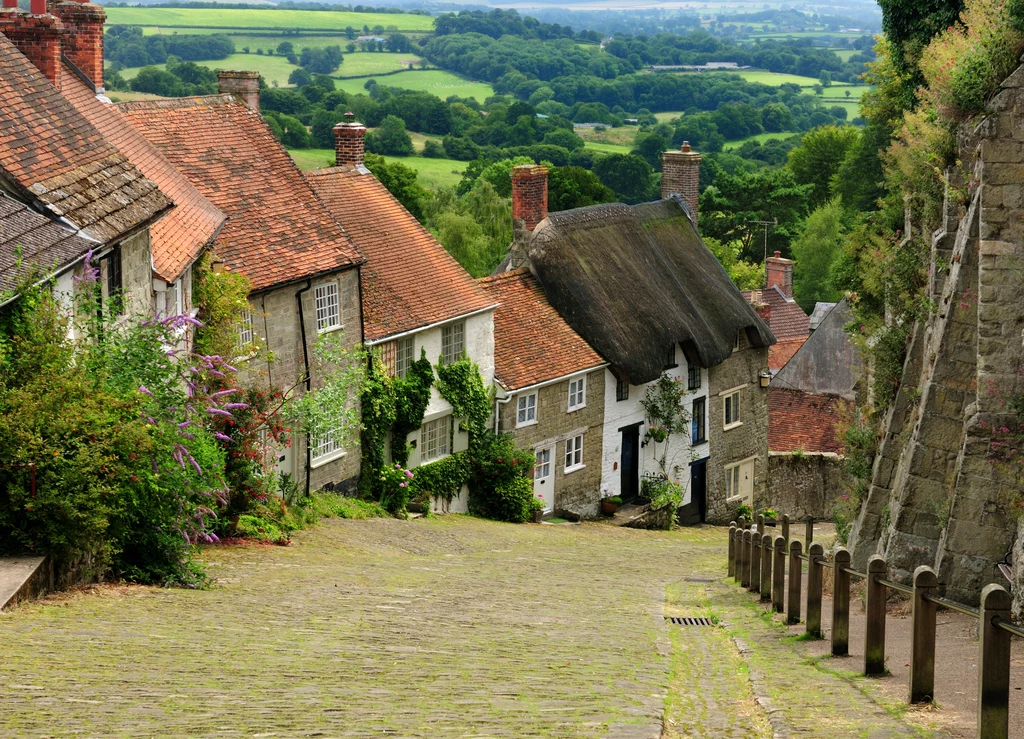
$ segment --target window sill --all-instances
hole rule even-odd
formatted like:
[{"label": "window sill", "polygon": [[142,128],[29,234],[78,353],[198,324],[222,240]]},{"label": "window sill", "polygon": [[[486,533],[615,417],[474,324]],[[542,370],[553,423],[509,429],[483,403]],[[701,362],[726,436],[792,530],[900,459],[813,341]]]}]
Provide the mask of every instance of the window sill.
[{"label": "window sill", "polygon": [[520,428],[524,428],[537,425],[539,421],[535,420],[531,420],[533,421],[528,421],[520,423],[517,422],[515,428],[519,429]]},{"label": "window sill", "polygon": [[703,438],[699,439],[693,439],[691,442],[691,446],[696,446],[707,443],[708,440],[706,438]]},{"label": "window sill", "polygon": [[742,421],[738,422],[732,423],[723,426],[723,431],[727,431],[744,425]]},{"label": "window sill", "polygon": [[342,325],[335,326],[329,327],[322,329],[317,329],[317,335],[329,334],[334,332],[343,330],[344,326]]},{"label": "window sill", "polygon": [[450,454],[446,454],[427,460],[420,460],[416,467],[417,468],[427,466],[434,463],[441,461],[452,455]]},{"label": "window sill", "polygon": [[567,408],[567,413],[573,413],[582,410],[586,408],[586,403]]},{"label": "window sill", "polygon": [[571,467],[567,467],[563,469],[563,474],[569,474],[586,468],[586,464],[580,464]]},{"label": "window sill", "polygon": [[347,455],[347,450],[339,450],[317,458],[313,458],[310,463],[310,469],[316,469],[329,463],[337,460]]},{"label": "window sill", "polygon": [[736,496],[726,498],[726,504],[736,504],[744,502],[748,499],[743,495],[738,495]]}]

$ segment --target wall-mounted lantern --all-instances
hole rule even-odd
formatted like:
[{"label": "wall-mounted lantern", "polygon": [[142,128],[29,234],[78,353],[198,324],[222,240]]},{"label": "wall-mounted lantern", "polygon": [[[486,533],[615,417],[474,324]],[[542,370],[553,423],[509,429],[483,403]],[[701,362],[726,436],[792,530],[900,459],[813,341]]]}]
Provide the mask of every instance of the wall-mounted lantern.
[{"label": "wall-mounted lantern", "polygon": [[759,375],[759,383],[761,388],[765,389],[769,387],[770,382],[772,378],[771,374],[769,370],[762,370]]}]

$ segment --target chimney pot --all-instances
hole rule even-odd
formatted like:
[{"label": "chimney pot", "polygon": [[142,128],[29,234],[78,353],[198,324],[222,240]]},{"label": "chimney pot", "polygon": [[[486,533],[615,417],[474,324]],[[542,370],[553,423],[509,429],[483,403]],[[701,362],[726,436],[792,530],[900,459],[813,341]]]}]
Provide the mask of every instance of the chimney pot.
[{"label": "chimney pot", "polygon": [[776,258],[780,258],[781,256],[781,251],[776,250],[775,252],[774,250],[774,257]]},{"label": "chimney pot", "polygon": [[695,222],[698,215],[698,205],[701,157],[699,153],[692,151],[688,141],[684,141],[679,151],[666,151],[663,155],[662,180],[661,194],[663,199],[668,198],[675,194],[679,195],[688,205],[692,211]]},{"label": "chimney pot", "polygon": [[250,108],[259,111],[259,83],[260,77],[259,72],[253,71],[221,70],[218,74],[218,89],[221,94],[233,94],[239,96]]},{"label": "chimney pot", "polygon": [[359,166],[363,164],[364,160],[365,143],[364,138],[367,130],[365,126],[356,121],[353,113],[349,112],[344,115],[345,121],[335,125],[333,131],[335,139],[336,159],[335,166]]},{"label": "chimney pot", "polygon": [[2,7],[5,9],[14,9],[18,7],[18,3],[17,0],[3,0]]},{"label": "chimney pot", "polygon": [[61,58],[61,43],[65,28],[60,19],[47,13],[45,0],[31,0],[30,14],[14,8],[9,8],[6,12],[0,13],[0,31],[55,87],[60,88],[62,63]]},{"label": "chimney pot", "polygon": [[525,229],[531,231],[548,216],[548,172],[547,167],[540,165],[519,165],[512,168],[511,176],[512,182],[512,213],[513,221],[522,221]]},{"label": "chimney pot", "polygon": [[35,15],[46,15],[47,13],[46,0],[30,0],[30,14]]}]

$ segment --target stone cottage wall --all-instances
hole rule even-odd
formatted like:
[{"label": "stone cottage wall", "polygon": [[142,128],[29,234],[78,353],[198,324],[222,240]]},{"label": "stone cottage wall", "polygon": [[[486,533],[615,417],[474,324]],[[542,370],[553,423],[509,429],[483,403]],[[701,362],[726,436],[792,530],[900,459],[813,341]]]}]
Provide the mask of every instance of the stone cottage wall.
[{"label": "stone cottage wall", "polygon": [[831,517],[833,505],[843,493],[842,476],[842,459],[833,453],[791,453],[769,452],[768,488],[765,504],[776,509],[781,514],[788,514],[793,521],[812,517],[816,519],[827,519]]},{"label": "stone cottage wall", "polygon": [[1024,169],[1024,67],[1009,77],[989,107],[990,115],[975,128],[961,132],[960,156],[966,172],[972,173],[969,204],[947,203],[944,227],[932,240],[932,296],[936,307],[927,320],[916,326],[898,400],[884,422],[881,449],[874,466],[871,488],[851,536],[855,565],[862,565],[875,550],[885,555],[896,578],[908,579],[918,564],[935,566],[951,597],[975,603],[984,584],[1002,580],[995,566],[1009,548],[1015,525],[1008,514],[1013,487],[1002,465],[993,464],[990,429],[1012,423],[1007,400],[1024,392],[1022,338],[1024,323],[1024,211],[1021,194]]}]

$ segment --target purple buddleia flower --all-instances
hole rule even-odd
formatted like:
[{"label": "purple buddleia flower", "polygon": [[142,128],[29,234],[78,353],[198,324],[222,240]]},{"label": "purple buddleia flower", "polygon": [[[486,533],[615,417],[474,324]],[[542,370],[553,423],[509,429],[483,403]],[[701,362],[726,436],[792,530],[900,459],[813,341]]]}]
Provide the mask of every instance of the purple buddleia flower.
[{"label": "purple buddleia flower", "polygon": [[237,392],[237,388],[228,389],[216,392],[211,395],[212,398],[215,398],[230,394]]},{"label": "purple buddleia flower", "polygon": [[248,408],[250,404],[244,403],[228,403],[223,406],[223,408],[228,410]]},{"label": "purple buddleia flower", "polygon": [[211,407],[207,407],[206,411],[211,414],[229,417],[233,417],[231,413],[227,411]]},{"label": "purple buddleia flower", "polygon": [[226,442],[232,442],[233,440],[232,438],[222,433],[218,432],[214,432],[213,436],[217,439]]}]

